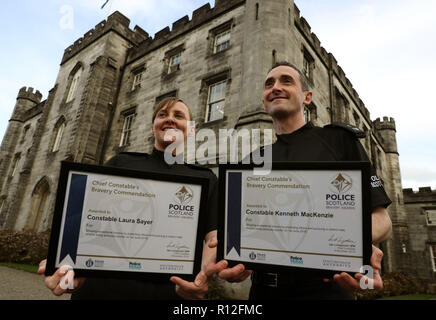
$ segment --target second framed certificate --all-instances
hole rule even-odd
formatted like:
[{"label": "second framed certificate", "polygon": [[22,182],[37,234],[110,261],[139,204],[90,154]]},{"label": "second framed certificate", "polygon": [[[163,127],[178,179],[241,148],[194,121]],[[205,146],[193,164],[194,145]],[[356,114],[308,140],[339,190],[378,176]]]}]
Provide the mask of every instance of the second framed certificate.
[{"label": "second framed certificate", "polygon": [[188,279],[194,276],[200,271],[205,213],[208,184],[207,179],[188,176],[170,175],[108,167],[62,162],[46,271],[46,275],[52,275],[58,267],[66,264],[73,268],[77,276],[92,277],[120,277],[154,279],[167,279],[172,275],[178,275]]},{"label": "second framed certificate", "polygon": [[371,215],[369,207],[369,162],[314,162],[312,163],[273,163],[271,172],[266,175],[256,175],[252,165],[225,165],[220,167],[220,210],[218,259],[227,259],[231,266],[242,262],[248,269],[270,271],[280,271],[291,268],[303,268],[333,272],[343,271],[352,273],[359,272],[362,265],[368,265],[371,253]]}]

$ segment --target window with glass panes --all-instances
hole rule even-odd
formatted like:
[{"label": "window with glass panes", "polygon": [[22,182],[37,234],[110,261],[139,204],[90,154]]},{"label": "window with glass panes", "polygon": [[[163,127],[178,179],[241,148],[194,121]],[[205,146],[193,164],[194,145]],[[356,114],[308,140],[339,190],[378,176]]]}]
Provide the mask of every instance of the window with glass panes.
[{"label": "window with glass panes", "polygon": [[436,244],[431,244],[430,247],[430,254],[432,266],[434,272],[436,272]]},{"label": "window with glass panes", "polygon": [[181,58],[181,53],[180,53],[173,55],[170,59],[168,73],[171,73],[176,71],[179,70],[180,66]]},{"label": "window with glass panes", "polygon": [[205,121],[208,122],[221,119],[224,117],[224,110],[226,90],[226,80],[213,84],[209,86],[208,102],[207,106],[206,119]]},{"label": "window with glass panes", "polygon": [[124,121],[122,133],[120,142],[120,146],[124,146],[128,144],[130,140],[131,131],[134,114],[130,114],[125,116]]},{"label": "window with glass panes", "polygon": [[133,79],[132,90],[135,90],[138,85],[140,84],[142,77],[142,72],[135,74]]},{"label": "window with glass panes", "polygon": [[77,70],[72,79],[67,97],[66,102],[72,101],[76,92],[78,82],[80,78],[81,73],[81,69]]},{"label": "window with glass panes", "polygon": [[434,207],[430,208],[426,208],[425,211],[427,223],[428,226],[436,226],[436,208],[432,208]]},{"label": "window with glass panes", "polygon": [[52,152],[55,152],[59,150],[60,145],[62,138],[65,126],[65,123],[61,123],[56,130],[56,134],[54,142],[52,149]]},{"label": "window with glass panes", "polygon": [[227,30],[223,32],[216,35],[215,38],[214,53],[220,52],[225,50],[229,48],[230,44],[230,30]]}]

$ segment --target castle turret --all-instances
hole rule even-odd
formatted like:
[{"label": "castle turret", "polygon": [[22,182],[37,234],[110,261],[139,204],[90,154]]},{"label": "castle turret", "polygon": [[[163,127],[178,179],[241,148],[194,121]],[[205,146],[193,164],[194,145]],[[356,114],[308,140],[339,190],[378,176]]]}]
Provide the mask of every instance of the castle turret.
[{"label": "castle turret", "polygon": [[373,122],[375,134],[379,137],[385,153],[385,162],[386,166],[383,170],[382,175],[387,181],[384,182],[385,189],[393,203],[387,208],[390,214],[393,226],[393,230],[391,240],[387,241],[385,250],[387,254],[388,269],[401,271],[403,266],[407,265],[407,256],[402,253],[409,245],[407,219],[406,212],[404,208],[404,202],[402,190],[401,173],[399,163],[399,156],[396,138],[396,126],[393,118],[384,117],[382,122],[379,117]]},{"label": "castle turret", "polygon": [[[16,168],[15,161],[19,162],[16,147],[18,145],[19,137],[23,129],[23,125],[26,117],[26,113],[41,102],[42,95],[39,91],[33,92],[33,88],[28,88],[24,87],[19,90],[16,103],[0,148],[0,197],[3,197],[3,192],[6,188],[5,187],[6,182],[11,176],[13,171],[15,174]],[[0,226],[4,220],[1,212],[0,211]],[[2,206],[3,210],[5,207],[3,204]]]},{"label": "castle turret", "polygon": [[10,163],[11,159],[15,153],[15,148],[25,120],[25,114],[34,107],[41,102],[42,95],[39,91],[33,92],[34,89],[30,87],[28,88],[24,87],[19,90],[16,103],[0,148],[0,157],[1,161],[0,170],[0,194],[1,192],[4,180],[7,174],[6,170],[10,167]]},{"label": "castle turret", "polygon": [[35,106],[40,103],[42,98],[42,94],[37,90],[34,94],[33,90],[35,89],[28,87],[30,88],[22,87],[19,91],[16,104],[12,115],[10,121],[24,121],[23,117],[25,113]]},{"label": "castle turret", "polygon": [[382,139],[383,147],[386,153],[394,153],[398,155],[398,152],[396,138],[396,127],[395,122],[393,118],[384,117],[382,122],[379,117],[373,122],[374,128],[379,134]]}]

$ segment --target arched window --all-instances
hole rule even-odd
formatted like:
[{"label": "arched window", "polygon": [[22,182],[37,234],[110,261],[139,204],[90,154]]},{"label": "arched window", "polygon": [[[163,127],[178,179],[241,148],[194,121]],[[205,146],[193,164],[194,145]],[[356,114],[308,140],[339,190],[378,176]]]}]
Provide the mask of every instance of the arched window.
[{"label": "arched window", "polygon": [[55,136],[51,151],[54,152],[58,151],[59,149],[63,134],[65,127],[65,122],[64,118],[61,118],[57,123],[55,127]]},{"label": "arched window", "polygon": [[27,223],[26,229],[34,230],[35,231],[39,231],[40,225],[46,211],[47,204],[47,200],[50,193],[50,189],[49,184],[45,177],[38,182],[33,191],[31,201],[30,214]]},{"label": "arched window", "polygon": [[77,86],[82,72],[82,68],[80,63],[73,68],[71,75],[70,73],[70,75],[69,80],[70,78],[70,83],[66,100],[66,102],[68,102],[74,99],[75,94],[77,90]]}]

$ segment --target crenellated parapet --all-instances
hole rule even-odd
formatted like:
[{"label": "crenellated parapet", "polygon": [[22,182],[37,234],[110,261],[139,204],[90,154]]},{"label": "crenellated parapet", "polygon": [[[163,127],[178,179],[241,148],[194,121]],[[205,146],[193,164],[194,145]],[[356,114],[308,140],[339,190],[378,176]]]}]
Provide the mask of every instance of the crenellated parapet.
[{"label": "crenellated parapet", "polygon": [[25,87],[22,87],[19,91],[17,98],[18,99],[24,99],[29,100],[37,104],[40,103],[42,98],[42,95],[37,89],[35,93],[33,92],[34,88],[30,87],[29,88]]},{"label": "crenellated parapet", "polygon": [[382,130],[391,130],[396,131],[395,121],[394,118],[390,117],[391,118],[385,117],[383,117],[383,121],[380,120],[380,118],[378,118],[374,121],[373,122],[374,128],[379,131]]},{"label": "crenellated parapet", "polygon": [[320,40],[318,38],[312,31],[311,33],[311,28],[309,24],[304,17],[300,16],[300,11],[294,3],[294,23],[298,30],[302,33],[306,40],[310,45],[313,51],[315,51],[319,58],[324,64],[327,67],[335,74],[354,101],[354,102],[365,117],[370,121],[370,114],[368,110],[365,106],[363,102],[360,98],[357,92],[350,81],[346,76],[344,71],[338,64],[335,58],[332,53],[327,52],[327,50],[321,46]]},{"label": "crenellated parapet", "polygon": [[383,117],[383,122],[378,117],[373,123],[374,133],[379,139],[386,153],[394,153],[398,155],[398,152],[396,138],[396,129],[395,122],[393,118]]},{"label": "crenellated parapet", "polygon": [[436,203],[436,190],[432,190],[431,187],[419,187],[419,191],[415,191],[411,188],[407,188],[403,189],[404,202],[407,203],[411,203],[418,202],[423,203],[425,202]]},{"label": "crenellated parapet", "polygon": [[85,33],[83,37],[75,41],[72,45],[65,49],[61,64],[61,65],[67,61],[89,45],[109,32],[113,31],[132,42],[135,46],[149,37],[148,33],[136,25],[132,31],[129,27],[131,21],[117,10],[105,20],[96,25],[95,28]]},{"label": "crenellated parapet", "polygon": [[137,47],[130,50],[127,64],[158,48],[166,43],[191,30],[196,28],[205,23],[231,10],[240,5],[244,4],[246,0],[215,0],[215,5],[212,9],[209,3],[208,3],[193,11],[192,17],[191,21],[187,15],[178,20],[173,23],[171,28],[168,26],[157,32],[153,38],[148,37]]}]

